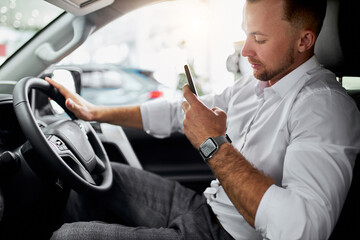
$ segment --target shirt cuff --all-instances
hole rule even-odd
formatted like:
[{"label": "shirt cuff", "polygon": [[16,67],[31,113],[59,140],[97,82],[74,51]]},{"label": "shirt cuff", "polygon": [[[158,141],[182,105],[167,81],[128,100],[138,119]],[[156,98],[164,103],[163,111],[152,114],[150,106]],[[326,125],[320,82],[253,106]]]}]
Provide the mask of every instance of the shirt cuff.
[{"label": "shirt cuff", "polygon": [[269,204],[271,201],[273,193],[275,190],[274,188],[277,186],[273,185],[269,187],[263,196],[258,207],[255,218],[255,229],[259,231],[263,235],[261,236],[265,236],[266,234],[267,227],[268,223],[268,217],[267,219],[268,214],[267,213],[269,209]]},{"label": "shirt cuff", "polygon": [[163,99],[156,100],[152,100],[147,102],[140,105],[143,127],[146,132],[151,135],[158,138],[164,138],[170,136],[171,132],[171,125],[170,110],[170,106],[169,102]]}]

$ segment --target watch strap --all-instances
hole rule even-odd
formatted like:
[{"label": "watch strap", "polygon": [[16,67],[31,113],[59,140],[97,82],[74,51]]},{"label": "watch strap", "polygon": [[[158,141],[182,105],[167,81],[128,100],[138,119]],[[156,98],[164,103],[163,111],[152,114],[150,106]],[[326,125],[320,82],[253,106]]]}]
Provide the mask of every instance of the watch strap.
[{"label": "watch strap", "polygon": [[229,136],[226,134],[225,136],[221,135],[223,136],[220,136],[213,138],[219,147],[223,144],[227,142],[232,143],[232,142]]}]

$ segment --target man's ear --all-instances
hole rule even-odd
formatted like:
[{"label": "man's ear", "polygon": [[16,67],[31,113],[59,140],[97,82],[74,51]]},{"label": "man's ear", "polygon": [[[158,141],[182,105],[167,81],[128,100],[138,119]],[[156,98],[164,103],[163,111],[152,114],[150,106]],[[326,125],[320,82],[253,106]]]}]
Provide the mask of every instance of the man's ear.
[{"label": "man's ear", "polygon": [[314,46],[316,39],[316,35],[313,31],[307,30],[306,30],[301,33],[297,48],[298,48],[298,52],[302,53],[305,52],[313,47],[315,47]]}]

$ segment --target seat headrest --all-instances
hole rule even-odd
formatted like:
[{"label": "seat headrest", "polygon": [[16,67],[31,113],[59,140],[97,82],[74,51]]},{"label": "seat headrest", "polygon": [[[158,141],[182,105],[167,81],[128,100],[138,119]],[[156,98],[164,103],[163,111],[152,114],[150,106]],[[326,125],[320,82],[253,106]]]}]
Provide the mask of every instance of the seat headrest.
[{"label": "seat headrest", "polygon": [[360,76],[360,0],[328,0],[327,11],[323,26],[315,46],[315,53],[320,63],[340,77],[347,76]]}]

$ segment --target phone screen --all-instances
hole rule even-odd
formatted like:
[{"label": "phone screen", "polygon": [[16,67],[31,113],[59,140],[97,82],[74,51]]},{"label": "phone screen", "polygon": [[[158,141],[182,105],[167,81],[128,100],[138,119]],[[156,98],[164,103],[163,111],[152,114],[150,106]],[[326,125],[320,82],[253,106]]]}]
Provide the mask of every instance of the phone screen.
[{"label": "phone screen", "polygon": [[190,88],[193,93],[197,96],[198,96],[198,95],[195,85],[191,76],[191,74],[188,66],[186,65],[184,65],[184,67],[187,78],[189,85]]}]

